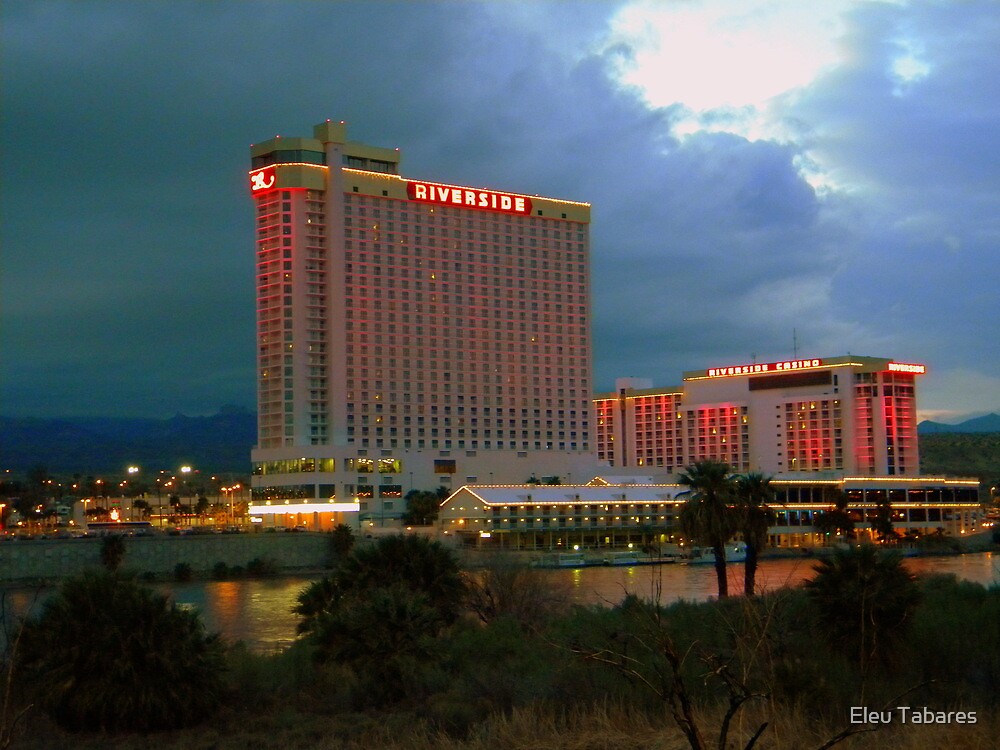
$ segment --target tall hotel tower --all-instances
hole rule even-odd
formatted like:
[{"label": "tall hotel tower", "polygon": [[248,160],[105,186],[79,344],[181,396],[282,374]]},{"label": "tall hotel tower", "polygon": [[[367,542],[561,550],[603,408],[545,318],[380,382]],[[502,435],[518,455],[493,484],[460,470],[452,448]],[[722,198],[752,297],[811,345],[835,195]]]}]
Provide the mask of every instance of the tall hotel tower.
[{"label": "tall hotel tower", "polygon": [[592,407],[589,284],[589,204],[408,179],[399,174],[400,151],[347,142],[344,122],[317,124],[312,138],[274,138],[253,147],[249,185],[256,210],[258,443],[253,452],[254,514],[291,526],[290,518],[310,524],[340,522],[388,523],[400,517],[408,490],[525,481],[530,477],[559,476],[563,482],[588,480],[595,469],[590,435]]}]

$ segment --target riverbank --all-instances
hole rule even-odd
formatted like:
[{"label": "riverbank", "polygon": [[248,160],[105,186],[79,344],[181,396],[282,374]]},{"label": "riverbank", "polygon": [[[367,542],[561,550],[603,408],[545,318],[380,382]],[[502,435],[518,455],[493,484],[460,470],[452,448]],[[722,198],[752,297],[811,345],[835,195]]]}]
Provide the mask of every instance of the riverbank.
[{"label": "riverbank", "polygon": [[[193,578],[202,580],[222,577],[219,570],[245,571],[262,566],[269,572],[284,575],[304,575],[328,569],[332,561],[329,534],[308,532],[289,533],[214,534],[135,536],[124,537],[126,548],[123,567],[151,580],[172,580],[179,565],[186,567]],[[0,543],[0,584],[25,586],[54,585],[67,577],[88,569],[100,567],[100,538],[19,540]],[[561,550],[516,551],[469,547],[452,547],[464,568],[474,569],[494,565],[499,559],[528,566]],[[991,550],[1000,554],[1000,545],[992,544],[992,535],[982,534],[973,538],[949,539],[933,544],[895,548],[906,556],[950,556]],[[832,554],[836,547],[768,548],[762,552],[761,559],[808,559]],[[584,549],[581,553],[591,566],[602,566],[608,551]],[[649,560],[647,555],[636,553],[637,563],[670,564],[674,559]]]},{"label": "riverbank", "polygon": [[[413,659],[381,655],[399,666],[391,683],[406,687],[388,699],[370,671],[375,659],[321,662],[306,642],[279,653],[255,654],[239,646],[227,649],[223,710],[199,727],[147,735],[68,734],[37,714],[13,748],[32,750],[56,748],[137,750],[152,746],[165,749],[354,750],[372,747],[395,750],[493,750],[542,747],[563,750],[674,748],[691,747],[656,687],[674,676],[683,678],[691,716],[709,746],[715,747],[725,716],[728,683],[762,698],[749,700],[730,725],[727,746],[743,747],[765,721],[760,746],[780,750],[816,749],[846,729],[860,733],[843,745],[858,749],[948,747],[952,750],[983,750],[994,746],[1000,726],[1000,633],[996,628],[1000,589],[985,589],[938,576],[920,581],[920,597],[906,627],[893,630],[881,647],[892,659],[865,672],[855,663],[856,653],[835,640],[804,589],[785,589],[751,600],[680,602],[662,608],[662,622],[633,600],[616,607],[550,608],[544,587],[524,624],[506,617],[463,619],[437,636],[434,648]],[[907,706],[975,714],[975,723],[917,724],[896,719],[887,724],[851,725],[851,706],[890,706],[905,692]],[[396,635],[398,628],[377,618],[366,622],[366,637],[357,645],[381,643],[367,637],[368,629]],[[634,680],[624,656],[642,652]],[[676,667],[662,657],[667,646],[684,656]],[[727,662],[711,662],[715,654],[727,654]],[[970,634],[976,634],[976,648],[969,649]]]},{"label": "riverbank", "polygon": [[[179,566],[185,566],[194,577],[207,578],[218,568],[252,570],[255,566],[286,574],[323,568],[329,565],[331,552],[329,535],[317,533],[290,533],[214,534],[179,536],[156,535],[123,537],[125,548],[123,567],[144,577],[161,580],[173,577]],[[102,540],[98,538],[43,539],[8,541],[0,544],[0,584],[51,585],[88,569],[101,568],[100,552]]]}]

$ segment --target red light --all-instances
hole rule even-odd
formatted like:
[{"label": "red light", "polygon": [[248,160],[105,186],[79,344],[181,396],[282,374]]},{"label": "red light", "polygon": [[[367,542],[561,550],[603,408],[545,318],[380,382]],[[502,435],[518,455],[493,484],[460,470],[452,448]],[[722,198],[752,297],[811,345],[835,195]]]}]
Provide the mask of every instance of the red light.
[{"label": "red light", "polygon": [[259,194],[274,188],[276,181],[276,168],[272,165],[254,171],[250,173],[250,188],[253,195]]},{"label": "red light", "polygon": [[922,364],[915,364],[891,362],[887,366],[887,371],[892,372],[898,372],[916,374],[926,374],[926,366]]}]

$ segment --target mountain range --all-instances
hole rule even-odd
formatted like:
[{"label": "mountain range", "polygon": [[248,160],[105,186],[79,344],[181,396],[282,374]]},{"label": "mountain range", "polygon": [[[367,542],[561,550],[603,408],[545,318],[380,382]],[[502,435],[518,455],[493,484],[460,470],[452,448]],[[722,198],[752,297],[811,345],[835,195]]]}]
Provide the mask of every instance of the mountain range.
[{"label": "mountain range", "polygon": [[947,433],[989,433],[1000,432],[1000,416],[996,412],[969,419],[957,424],[948,424],[926,420],[918,423],[918,434]]},{"label": "mountain range", "polygon": [[237,407],[223,407],[216,415],[199,417],[180,415],[165,419],[127,418],[78,418],[56,419],[0,417],[0,468],[22,473],[35,466],[44,466],[50,473],[121,474],[130,465],[137,465],[150,472],[165,469],[175,471],[182,465],[190,465],[205,473],[248,473],[250,468],[250,451],[256,440],[256,413]]}]

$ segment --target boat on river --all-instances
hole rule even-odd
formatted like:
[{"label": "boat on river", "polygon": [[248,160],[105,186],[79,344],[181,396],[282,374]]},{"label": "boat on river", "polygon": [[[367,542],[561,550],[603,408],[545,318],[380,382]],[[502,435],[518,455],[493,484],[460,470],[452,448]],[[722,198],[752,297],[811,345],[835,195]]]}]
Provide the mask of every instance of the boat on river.
[{"label": "boat on river", "polygon": [[[714,564],[715,558],[712,547],[692,547],[681,562],[688,564]],[[726,557],[726,562],[744,562],[746,559],[746,544],[741,541],[736,542],[729,542],[725,545]]]},{"label": "boat on river", "polygon": [[637,551],[629,550],[624,551],[617,551],[607,552],[603,557],[603,564],[609,566],[634,566],[645,562]]},{"label": "boat on river", "polygon": [[577,552],[566,552],[564,553],[556,553],[544,555],[531,563],[533,567],[546,568],[580,568],[595,564],[588,560],[583,553]]}]

